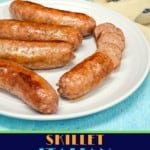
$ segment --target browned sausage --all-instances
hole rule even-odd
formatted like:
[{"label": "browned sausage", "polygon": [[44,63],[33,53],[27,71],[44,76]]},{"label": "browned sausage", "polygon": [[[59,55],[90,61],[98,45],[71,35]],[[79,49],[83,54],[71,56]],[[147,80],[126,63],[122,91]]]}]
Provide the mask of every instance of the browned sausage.
[{"label": "browned sausage", "polygon": [[45,24],[41,24],[28,22],[11,20],[0,20],[0,38],[13,39],[17,40],[36,41],[60,41],[67,42],[73,45],[73,49],[77,49],[80,45],[82,41],[82,36],[79,31],[71,27],[67,26],[49,25]]},{"label": "browned sausage", "polygon": [[114,65],[114,69],[116,68],[120,65],[122,53],[125,47],[125,38],[123,33],[121,29],[118,28],[114,25],[110,23],[105,23],[98,25],[94,30],[94,35],[97,47],[97,50],[105,53],[111,58]]},{"label": "browned sausage", "polygon": [[14,62],[7,60],[0,59],[0,88],[1,88],[7,91],[21,99],[32,108],[37,111],[41,113],[47,114],[51,113],[55,113],[57,110],[58,101],[58,97],[56,93],[49,83],[37,74],[34,72],[28,69],[27,69],[20,65]]},{"label": "browned sausage", "polygon": [[121,36],[120,36],[114,32],[104,32],[106,33],[102,33],[100,37],[98,38],[96,42],[97,42],[97,47],[99,48],[102,43],[107,43],[105,42],[110,43],[111,43],[119,47],[121,52],[124,50],[125,46],[125,42],[126,41],[122,40]]},{"label": "browned sausage", "polygon": [[109,31],[112,30],[110,31],[114,30],[114,26],[115,27],[113,24],[109,23],[105,23],[97,25],[95,29],[94,30],[94,36],[96,40],[99,38],[102,32],[107,32],[109,29]]},{"label": "browned sausage", "polygon": [[74,28],[79,30],[82,34],[84,36],[86,36],[92,33],[94,29],[96,24],[95,20],[91,17],[85,14],[81,13],[72,12],[68,11],[60,10],[52,8],[45,7],[39,4],[33,3],[34,2],[23,1],[17,0],[19,1],[13,1],[10,6],[10,11],[14,19],[28,21],[32,22],[45,23],[59,25],[66,25],[74,27]]},{"label": "browned sausage", "polygon": [[122,56],[122,52],[121,52],[119,47],[117,45],[110,43],[107,42],[99,44],[99,49],[96,50],[104,53],[105,53],[111,58],[113,63],[114,69],[118,67],[120,64],[120,63]]},{"label": "browned sausage", "polygon": [[106,78],[109,73],[113,70],[113,64],[110,58],[104,53],[100,52],[96,52],[91,56],[87,58],[80,63],[69,71],[64,74],[60,79],[58,84],[59,88],[58,91],[62,97],[66,98],[67,99],[75,99],[80,97],[84,95],[90,91],[94,88]]},{"label": "browned sausage", "polygon": [[61,42],[47,42],[21,41],[14,40],[0,39],[0,58],[11,60],[12,60],[18,63],[22,64],[27,67],[33,69],[47,69],[60,67],[64,66],[70,62],[74,57],[72,47],[69,43]]},{"label": "browned sausage", "polygon": [[123,32],[121,30],[111,23],[105,23],[97,25],[95,29],[94,30],[94,36],[96,40],[97,42],[97,40],[101,35],[103,33],[109,32],[110,33],[114,33],[118,35],[119,35],[122,40],[126,40],[125,39]]},{"label": "browned sausage", "polygon": [[[112,30],[108,28],[108,32],[103,32],[104,30],[98,26],[98,29],[96,26],[95,36],[97,44],[97,48],[96,53],[95,53],[91,56],[87,58],[67,72],[60,78],[58,85],[59,86],[58,91],[62,97],[66,98],[67,99],[76,99],[84,95],[89,92],[105,79],[117,66],[119,66],[121,59],[121,55],[125,45],[124,41],[120,33],[122,32],[120,32],[110,31]],[[109,24],[110,28],[113,26]]]}]

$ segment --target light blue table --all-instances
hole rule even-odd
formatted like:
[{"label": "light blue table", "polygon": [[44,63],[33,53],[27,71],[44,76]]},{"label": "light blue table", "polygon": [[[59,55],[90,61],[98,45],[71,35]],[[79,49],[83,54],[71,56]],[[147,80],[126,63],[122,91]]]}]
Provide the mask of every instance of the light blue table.
[{"label": "light blue table", "polygon": [[[3,116],[0,116],[0,131],[15,130],[67,130],[67,131],[71,130],[98,131],[121,130],[150,130],[150,73],[140,88],[124,101],[108,109],[98,113],[85,117],[74,119],[59,121],[30,121],[18,119],[11,118]],[[5,0],[0,0],[0,2],[4,1]]]}]

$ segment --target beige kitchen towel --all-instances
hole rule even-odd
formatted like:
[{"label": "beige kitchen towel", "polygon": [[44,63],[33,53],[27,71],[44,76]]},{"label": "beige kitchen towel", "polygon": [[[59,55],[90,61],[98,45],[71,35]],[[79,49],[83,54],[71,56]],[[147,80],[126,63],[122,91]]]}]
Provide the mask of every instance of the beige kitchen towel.
[{"label": "beige kitchen towel", "polygon": [[[142,30],[150,44],[150,11],[149,13],[150,7],[150,0],[119,0],[117,1],[113,0],[94,0],[94,1],[107,7],[115,10],[119,12],[127,17],[134,22],[135,22],[138,27]],[[146,25],[145,22],[142,21],[146,21]]]}]

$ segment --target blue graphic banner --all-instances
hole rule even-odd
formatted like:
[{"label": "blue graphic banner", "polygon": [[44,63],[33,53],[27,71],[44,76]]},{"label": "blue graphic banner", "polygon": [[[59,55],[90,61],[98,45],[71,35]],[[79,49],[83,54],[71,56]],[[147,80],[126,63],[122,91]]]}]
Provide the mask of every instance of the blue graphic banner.
[{"label": "blue graphic banner", "polygon": [[24,133],[15,133],[5,134],[1,133],[0,136],[0,149],[7,150],[149,150],[150,148],[150,134],[120,134],[111,133],[111,134],[105,133],[107,134],[101,133],[76,133],[78,134],[72,133],[54,133],[28,133],[30,134]]}]

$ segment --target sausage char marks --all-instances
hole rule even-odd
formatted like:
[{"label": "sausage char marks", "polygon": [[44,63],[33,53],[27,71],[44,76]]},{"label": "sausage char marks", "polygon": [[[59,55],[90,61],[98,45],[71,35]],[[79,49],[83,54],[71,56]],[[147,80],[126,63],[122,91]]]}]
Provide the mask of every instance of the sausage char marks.
[{"label": "sausage char marks", "polygon": [[64,74],[60,79],[58,83],[59,89],[58,87],[58,92],[59,92],[61,96],[69,100],[72,99],[76,99],[86,94],[99,85],[113,70],[119,66],[121,59],[122,52],[125,46],[125,42],[123,32],[112,24],[108,23],[104,24],[102,24],[97,26],[94,31],[94,35],[97,46],[97,49],[95,53],[78,64],[69,71]]},{"label": "sausage char marks", "polygon": [[86,36],[92,33],[96,25],[96,24],[95,20],[91,17],[85,14],[81,13],[73,12],[51,8],[46,7],[39,4],[33,3],[34,2],[15,0],[17,1],[13,1],[10,6],[10,11],[14,19],[27,21],[40,23],[44,23],[58,25],[65,25],[70,26],[74,28],[79,30],[83,36]]},{"label": "sausage char marks", "polygon": [[0,59],[0,88],[5,90],[18,97],[22,100],[32,108],[37,111],[41,113],[48,114],[52,113],[56,113],[58,105],[58,97],[55,91],[47,81],[34,72],[12,61]]}]

